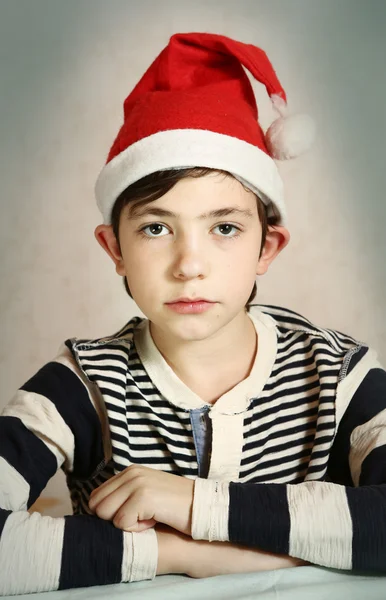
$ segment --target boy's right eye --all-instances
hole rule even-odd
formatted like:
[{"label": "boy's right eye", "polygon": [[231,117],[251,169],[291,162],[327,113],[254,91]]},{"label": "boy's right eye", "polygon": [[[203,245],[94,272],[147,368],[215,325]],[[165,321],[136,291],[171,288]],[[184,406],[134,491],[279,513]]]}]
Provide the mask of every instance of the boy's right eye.
[{"label": "boy's right eye", "polygon": [[145,230],[148,229],[152,228],[152,229],[165,227],[165,226],[159,223],[153,223],[151,224],[146,226],[141,229],[140,229],[138,233],[147,239],[151,239],[155,237],[164,237],[158,235],[154,236],[145,234]]}]

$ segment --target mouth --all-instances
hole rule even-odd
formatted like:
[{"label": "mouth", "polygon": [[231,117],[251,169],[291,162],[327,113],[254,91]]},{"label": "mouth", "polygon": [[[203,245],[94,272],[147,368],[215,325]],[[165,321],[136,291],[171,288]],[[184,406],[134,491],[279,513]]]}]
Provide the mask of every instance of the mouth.
[{"label": "mouth", "polygon": [[166,303],[170,310],[180,314],[198,314],[203,313],[209,310],[215,302],[210,301],[202,299],[195,299],[194,301],[190,300],[177,300],[172,302]]},{"label": "mouth", "polygon": [[183,297],[185,298],[181,298],[165,303],[167,304],[184,303],[188,304],[203,303],[213,303],[213,301],[203,298],[199,298],[191,299],[187,298]]}]

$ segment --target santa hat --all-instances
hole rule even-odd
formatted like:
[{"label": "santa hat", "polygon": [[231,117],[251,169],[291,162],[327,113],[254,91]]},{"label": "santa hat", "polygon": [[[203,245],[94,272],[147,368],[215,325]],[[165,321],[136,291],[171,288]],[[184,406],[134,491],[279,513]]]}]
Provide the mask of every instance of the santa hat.
[{"label": "santa hat", "polygon": [[[124,121],[114,142],[96,184],[97,203],[106,224],[110,224],[113,205],[118,197],[129,185],[158,170],[198,167],[208,167],[227,171],[260,197],[267,206],[269,215],[274,204],[280,215],[280,223],[284,225],[286,220],[282,181],[275,160],[293,158],[308,149],[314,136],[314,123],[307,115],[287,116],[286,95],[265,52],[256,46],[236,41],[221,35],[206,33],[180,33],[172,36],[168,44],[154,61],[124,102]],[[258,111],[252,87],[243,67],[247,68],[256,80],[264,84],[274,106],[281,116],[269,127],[265,136],[258,120]]]}]

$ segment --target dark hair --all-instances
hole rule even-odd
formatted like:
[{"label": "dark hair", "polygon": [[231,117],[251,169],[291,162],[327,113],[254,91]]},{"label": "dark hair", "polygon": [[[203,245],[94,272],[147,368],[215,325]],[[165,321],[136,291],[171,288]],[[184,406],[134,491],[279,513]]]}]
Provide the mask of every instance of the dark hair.
[{"label": "dark hair", "polygon": [[[227,176],[234,176],[227,171],[203,167],[194,167],[183,169],[173,169],[158,171],[144,177],[127,187],[118,197],[113,207],[111,219],[112,228],[121,253],[119,237],[119,231],[120,217],[123,210],[129,203],[133,203],[136,207],[144,205],[160,198],[176,185],[177,182],[188,177],[202,177],[211,173],[221,173]],[[262,227],[262,238],[259,256],[260,257],[265,243],[268,227],[273,227],[279,223],[280,219],[280,215],[274,205],[271,205],[273,216],[267,217],[267,207],[257,195],[256,197],[258,214]],[[249,305],[255,297],[257,292],[256,281],[246,305],[246,310],[249,311]],[[124,277],[124,286],[131,299],[133,297],[128,286],[126,277]],[[247,191],[249,190],[244,186]]]}]

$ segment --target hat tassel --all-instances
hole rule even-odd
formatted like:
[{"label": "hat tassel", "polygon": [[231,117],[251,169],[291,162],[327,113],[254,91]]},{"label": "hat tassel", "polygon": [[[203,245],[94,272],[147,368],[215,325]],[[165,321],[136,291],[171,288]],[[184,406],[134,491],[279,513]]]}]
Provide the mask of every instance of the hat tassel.
[{"label": "hat tassel", "polygon": [[271,99],[273,106],[280,115],[270,126],[267,131],[265,137],[267,147],[272,157],[279,160],[284,160],[294,158],[308,151],[312,145],[315,138],[316,128],[314,120],[308,114],[298,114],[288,115],[287,105],[283,98],[276,94],[272,94]]}]

